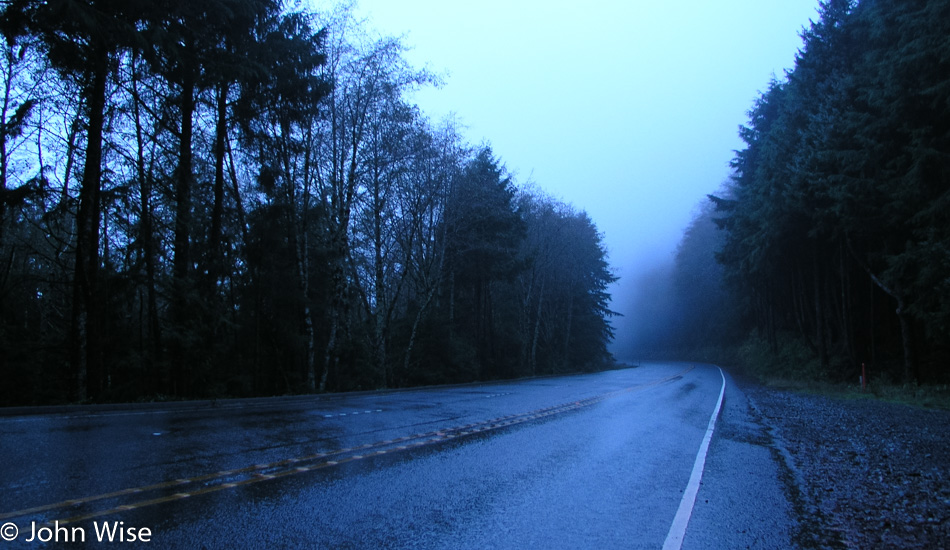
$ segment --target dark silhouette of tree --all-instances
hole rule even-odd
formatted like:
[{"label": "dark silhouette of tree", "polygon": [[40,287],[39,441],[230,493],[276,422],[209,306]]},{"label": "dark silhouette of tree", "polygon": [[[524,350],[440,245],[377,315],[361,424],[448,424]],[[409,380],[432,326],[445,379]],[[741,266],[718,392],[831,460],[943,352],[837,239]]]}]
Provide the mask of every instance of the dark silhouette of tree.
[{"label": "dark silhouette of tree", "polygon": [[[4,3],[0,22],[5,40],[0,128],[0,375],[23,391],[0,390],[2,404],[237,396],[389,387],[595,368],[609,363],[609,271],[599,235],[589,217],[555,201],[516,196],[515,184],[487,146],[474,149],[462,141],[451,122],[436,127],[408,99],[408,91],[437,79],[407,65],[400,40],[373,37],[354,20],[347,6],[325,17],[276,0],[48,1],[15,0]],[[545,235],[551,226],[563,229],[563,241]],[[518,285],[534,280],[527,294]]]},{"label": "dark silhouette of tree", "polygon": [[5,7],[2,18],[8,44],[13,44],[22,35],[36,36],[50,63],[80,88],[86,132],[84,159],[76,218],[75,267],[70,337],[71,359],[75,371],[77,395],[80,401],[99,394],[104,386],[103,366],[101,297],[99,289],[99,251],[103,146],[103,134],[106,121],[107,81],[114,70],[114,58],[120,49],[134,40],[135,23],[141,6],[138,2],[105,0],[95,1],[57,0],[45,2],[23,0],[10,3]]},{"label": "dark silhouette of tree", "polygon": [[[913,2],[832,0],[821,3],[821,18],[803,33],[804,45],[785,81],[774,82],[750,111],[750,124],[740,132],[746,144],[733,163],[736,170],[731,199],[714,198],[721,212],[720,225],[728,232],[719,257],[734,288],[747,287],[759,329],[776,352],[781,334],[791,334],[812,349],[826,374],[851,377],[861,361],[898,365],[894,352],[899,349],[899,376],[909,382],[922,376],[918,359],[923,351],[935,366],[943,354],[938,343],[947,333],[950,296],[943,282],[948,264],[945,208],[947,193],[948,64],[950,52],[945,44],[947,6],[924,0]],[[938,376],[931,366],[928,378]]]},{"label": "dark silhouette of tree", "polygon": [[493,156],[490,147],[482,147],[466,165],[454,187],[446,219],[448,239],[447,252],[451,271],[449,321],[455,327],[471,336],[470,345],[474,349],[484,377],[504,375],[509,368],[510,357],[496,348],[495,297],[498,284],[510,282],[522,267],[517,260],[516,252],[524,237],[524,223],[515,207],[512,181],[504,169]]}]

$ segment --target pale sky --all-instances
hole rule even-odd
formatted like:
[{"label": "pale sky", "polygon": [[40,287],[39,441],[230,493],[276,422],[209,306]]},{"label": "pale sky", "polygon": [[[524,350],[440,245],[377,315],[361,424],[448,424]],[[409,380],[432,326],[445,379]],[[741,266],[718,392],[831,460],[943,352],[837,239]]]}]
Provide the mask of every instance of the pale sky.
[{"label": "pale sky", "polygon": [[[360,0],[357,10],[379,34],[404,37],[410,63],[446,75],[443,87],[416,92],[414,100],[434,122],[452,113],[465,127],[463,134],[472,145],[487,141],[518,183],[531,181],[550,194],[587,212],[604,235],[619,282],[613,287],[613,309],[630,318],[637,315],[628,295],[632,284],[656,263],[669,260],[696,204],[728,177],[730,160],[742,145],[737,132],[759,91],[766,88],[771,77],[791,68],[801,41],[799,33],[817,13],[818,0],[621,1],[589,0],[582,2],[498,0],[466,1]],[[625,319],[614,319],[618,340],[624,338]],[[314,0],[317,9],[331,3]]]}]

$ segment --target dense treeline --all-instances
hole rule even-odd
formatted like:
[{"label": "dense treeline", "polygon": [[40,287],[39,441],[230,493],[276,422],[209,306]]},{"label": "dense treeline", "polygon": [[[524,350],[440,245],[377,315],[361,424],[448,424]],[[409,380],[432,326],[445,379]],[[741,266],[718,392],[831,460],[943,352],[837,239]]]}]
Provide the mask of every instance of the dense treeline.
[{"label": "dense treeline", "polygon": [[271,394],[404,386],[599,368],[611,361],[606,346],[612,337],[607,287],[613,280],[600,234],[588,216],[532,190],[518,189],[490,147],[464,144],[450,123],[434,124],[406,99],[408,92],[434,78],[407,65],[398,40],[371,37],[345,9],[322,15],[286,6],[278,0],[11,0],[3,5],[0,80],[0,404]]},{"label": "dense treeline", "polygon": [[750,123],[740,131],[746,147],[737,153],[733,164],[735,175],[727,194],[712,197],[718,208],[718,223],[726,231],[718,257],[724,268],[723,276],[758,337],[745,346],[763,350],[763,356],[811,357],[815,374],[854,380],[862,362],[903,381],[946,380],[950,335],[950,3],[935,0],[829,0],[820,4],[820,18],[803,33],[804,45],[786,79],[772,82],[750,111]]}]

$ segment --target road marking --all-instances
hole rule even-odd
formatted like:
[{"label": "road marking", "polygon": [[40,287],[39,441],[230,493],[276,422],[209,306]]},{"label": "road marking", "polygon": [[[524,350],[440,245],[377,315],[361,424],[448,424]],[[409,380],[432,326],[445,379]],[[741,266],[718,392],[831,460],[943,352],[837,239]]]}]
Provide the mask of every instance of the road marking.
[{"label": "road marking", "polygon": [[698,492],[710,443],[723,401],[726,382],[721,368],[717,367],[720,372],[722,383],[718,401],[708,423],[706,431],[695,460],[691,475],[670,529],[663,546],[663,550],[680,550],[691,514],[693,510]]},{"label": "road marking", "polygon": [[[125,410],[119,409],[96,412],[85,412],[76,408],[69,410],[23,416],[0,417],[0,423],[16,423],[31,422],[48,418],[65,419],[85,419],[122,416],[140,416],[191,413],[201,413],[222,411],[276,408],[287,403],[282,403],[276,399],[265,398],[265,402],[256,403],[240,402],[230,403],[224,402],[216,403],[212,401],[193,401],[194,405],[168,409],[140,410]],[[297,399],[289,403],[293,405],[305,405],[311,400],[317,405],[321,404],[324,399],[319,397],[311,397],[311,399]],[[384,412],[380,410],[373,411],[363,411],[364,414],[374,412]]]},{"label": "road marking", "polygon": [[347,413],[323,414],[322,417],[327,419],[331,418],[344,417],[350,415],[350,416],[364,414],[380,413],[384,411],[380,409],[374,409],[376,410],[371,410],[355,411]]},{"label": "road marking", "polygon": [[[349,456],[310,465],[306,469],[296,468],[277,469],[288,465],[325,457],[342,455],[362,450],[392,445],[396,443],[407,443],[389,450],[406,450],[445,442],[461,436],[493,430],[585,408],[623,394],[653,387],[680,377],[695,367],[689,367],[681,373],[581,400],[521,413],[513,414],[461,426],[405,436],[394,439],[281,460],[266,464],[256,464],[242,468],[221,471],[189,478],[184,478],[77,499],[0,514],[0,519],[16,518],[56,509],[70,507],[91,502],[200,482],[204,482],[205,486],[187,493],[181,492],[167,496],[126,504],[108,509],[57,520],[60,525],[78,522],[139,508],[146,507],[292,475],[362,459],[375,454]],[[238,474],[248,475],[244,479],[226,482],[222,479]],[[267,469],[274,473],[264,473]],[[54,525],[53,521],[44,525]]]}]

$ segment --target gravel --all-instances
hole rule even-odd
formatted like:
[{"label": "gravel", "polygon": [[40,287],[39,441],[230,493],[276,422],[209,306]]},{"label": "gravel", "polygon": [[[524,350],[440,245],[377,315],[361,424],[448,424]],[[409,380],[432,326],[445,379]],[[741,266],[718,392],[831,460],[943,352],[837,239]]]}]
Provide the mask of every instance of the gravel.
[{"label": "gravel", "polygon": [[774,453],[784,468],[788,493],[801,518],[797,541],[802,548],[895,548],[950,549],[950,411],[930,410],[867,399],[843,399],[784,391],[743,382],[743,390],[750,399],[751,406],[772,437]]}]

